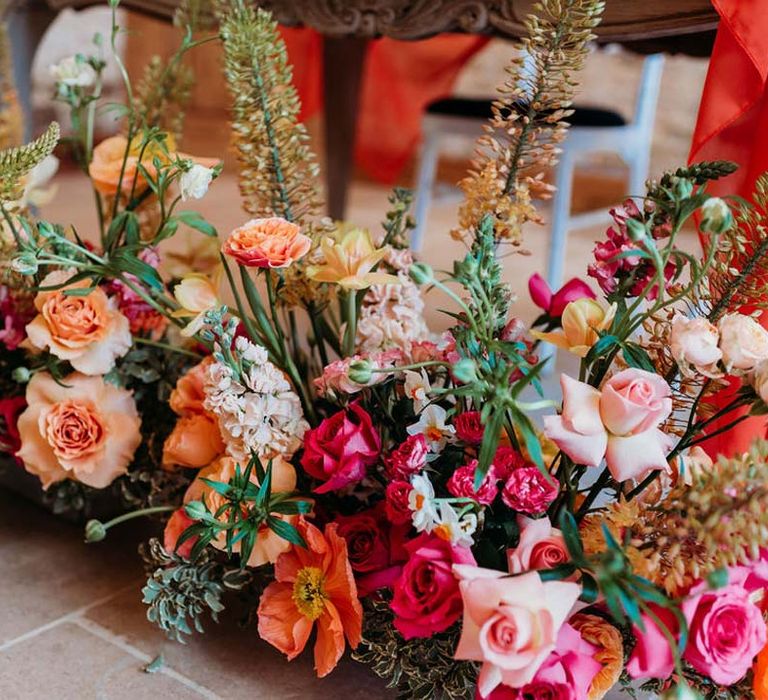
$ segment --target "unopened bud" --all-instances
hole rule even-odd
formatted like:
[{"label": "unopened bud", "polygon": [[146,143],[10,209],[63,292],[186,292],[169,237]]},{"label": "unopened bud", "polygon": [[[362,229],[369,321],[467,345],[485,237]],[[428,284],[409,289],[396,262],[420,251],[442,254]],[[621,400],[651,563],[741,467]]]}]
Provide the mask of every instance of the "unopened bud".
[{"label": "unopened bud", "polygon": [[13,369],[12,376],[13,380],[20,384],[24,384],[28,382],[32,375],[31,371],[25,367],[21,366]]},{"label": "unopened bud", "polygon": [[34,275],[37,271],[39,266],[35,254],[28,252],[23,252],[12,259],[11,264],[11,268],[16,272],[23,275]]},{"label": "unopened bud", "polygon": [[420,262],[415,262],[409,269],[409,275],[414,282],[418,285],[423,285],[431,283],[433,281],[434,277],[432,268],[428,264]]},{"label": "unopened bud", "polygon": [[647,232],[644,224],[636,219],[628,218],[625,223],[628,235],[631,240],[635,242],[639,242],[645,240],[647,237]]},{"label": "unopened bud", "polygon": [[107,530],[103,523],[99,520],[91,519],[86,523],[85,530],[85,541],[88,543],[98,542],[104,540],[106,536]]},{"label": "unopened bud", "polygon": [[471,383],[477,379],[477,369],[474,361],[468,358],[462,358],[453,365],[451,369],[451,373],[454,377],[454,378],[463,383]]},{"label": "unopened bud", "polygon": [[679,178],[675,184],[674,189],[675,193],[679,199],[688,199],[693,192],[693,183],[689,180],[685,178]]},{"label": "unopened bud", "polygon": [[356,384],[365,385],[369,384],[373,376],[372,370],[374,365],[368,360],[356,360],[351,363],[349,367],[348,374],[349,379]]},{"label": "unopened bud", "polygon": [[700,226],[702,231],[719,234],[730,229],[733,225],[733,215],[727,203],[722,199],[718,197],[711,197],[702,205],[701,210],[702,219]]},{"label": "unopened bud", "polygon": [[191,501],[185,505],[185,513],[193,520],[203,520],[207,514],[206,506],[200,501]]}]

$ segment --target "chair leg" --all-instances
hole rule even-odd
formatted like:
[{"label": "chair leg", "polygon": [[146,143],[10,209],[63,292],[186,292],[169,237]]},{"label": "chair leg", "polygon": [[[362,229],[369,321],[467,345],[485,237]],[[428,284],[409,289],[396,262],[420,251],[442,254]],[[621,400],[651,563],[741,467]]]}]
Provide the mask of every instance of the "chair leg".
[{"label": "chair leg", "polygon": [[411,247],[416,253],[421,250],[427,223],[427,216],[431,202],[439,151],[439,134],[436,130],[427,128],[423,142],[416,182],[416,192],[414,210],[414,217],[416,225],[411,235]]},{"label": "chair leg", "polygon": [[628,185],[628,194],[633,197],[641,197],[645,195],[646,190],[645,183],[649,175],[650,165],[650,143],[639,148],[632,158],[628,159],[629,170]]},{"label": "chair leg", "polygon": [[553,200],[551,233],[549,247],[547,274],[547,280],[552,290],[557,290],[563,283],[564,268],[571,204],[572,184],[574,169],[574,162],[566,151],[556,169],[556,192]]}]

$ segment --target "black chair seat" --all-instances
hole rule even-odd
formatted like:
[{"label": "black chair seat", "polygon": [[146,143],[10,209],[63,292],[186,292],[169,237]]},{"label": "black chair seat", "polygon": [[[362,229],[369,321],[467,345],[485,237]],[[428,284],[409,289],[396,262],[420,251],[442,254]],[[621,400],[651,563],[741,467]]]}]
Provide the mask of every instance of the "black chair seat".
[{"label": "black chair seat", "polygon": [[[453,97],[438,100],[427,106],[427,114],[484,120],[492,116],[492,100]],[[621,114],[611,110],[597,108],[573,106],[574,113],[565,120],[573,127],[613,127],[624,126],[628,123]],[[521,112],[526,106],[521,103],[517,107]]]}]

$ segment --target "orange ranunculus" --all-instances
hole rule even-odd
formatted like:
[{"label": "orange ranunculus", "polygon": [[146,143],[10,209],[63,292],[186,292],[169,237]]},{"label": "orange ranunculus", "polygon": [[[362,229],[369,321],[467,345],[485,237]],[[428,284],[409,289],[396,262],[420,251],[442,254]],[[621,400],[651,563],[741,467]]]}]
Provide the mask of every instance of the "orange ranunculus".
[{"label": "orange ranunculus", "polygon": [[[153,159],[157,157],[166,162],[177,157],[191,160],[207,167],[212,167],[219,163],[219,159],[202,158],[192,157],[182,153],[174,153],[174,142],[169,136],[166,140],[168,154],[156,144],[152,144],[141,153],[141,142],[138,138],[129,144],[125,136],[117,135],[105,139],[94,148],[92,160],[89,166],[89,174],[96,190],[106,196],[115,196],[119,188],[122,194],[129,195],[132,191],[139,195],[147,186],[146,178],[139,172],[139,160],[141,156],[141,165],[152,175],[156,174]],[[134,179],[136,184],[134,191]]]},{"label": "orange ranunculus", "polygon": [[768,645],[766,645],[757,656],[753,668],[753,687],[755,700],[768,700]]},{"label": "orange ranunculus", "polygon": [[300,226],[279,217],[253,219],[232,231],[222,247],[222,252],[232,257],[239,263],[248,267],[284,268],[306,255],[311,248],[311,239],[300,232]]},{"label": "orange ranunculus", "polygon": [[26,398],[28,406],[18,419],[21,447],[17,453],[27,470],[41,479],[44,489],[54,483],[69,478],[96,488],[104,488],[125,472],[141,440],[140,419],[131,393],[106,382],[100,377],[89,377],[79,373],[70,374],[58,384],[50,374],[41,372],[34,375],[27,387]]},{"label": "orange ranunculus", "polygon": [[588,700],[601,700],[618,681],[624,666],[624,657],[622,637],[617,628],[601,617],[594,615],[579,613],[570,618],[569,622],[580,634],[583,639],[595,646],[597,650],[593,658],[603,666],[593,678],[588,693]]},{"label": "orange ranunculus", "polygon": [[208,368],[214,361],[212,356],[208,356],[178,379],[170,397],[170,407],[176,414],[183,416],[188,414],[205,412],[203,405],[205,397],[204,389],[205,377]]},{"label": "orange ranunculus", "polygon": [[210,464],[215,458],[224,452],[224,444],[216,418],[204,413],[193,413],[179,418],[173,430],[166,439],[163,446],[162,463],[163,468],[168,469],[177,466],[192,468],[200,468]]},{"label": "orange ranunculus", "polygon": [[[227,484],[235,475],[236,461],[229,456],[222,456],[207,467],[202,469],[187,490],[184,499],[185,503],[203,498],[212,513],[217,511],[225,502],[223,497],[202,480],[204,479]],[[290,544],[266,526],[259,531],[255,544],[247,562],[248,566],[255,567],[274,562],[281,554],[289,549]],[[296,486],[296,474],[294,466],[279,456],[272,460],[272,493],[294,491]],[[225,536],[222,532],[211,544],[222,551],[226,548]],[[276,516],[292,524],[297,521],[297,516]],[[254,470],[251,476],[251,481],[258,486],[259,482]],[[241,550],[238,542],[232,549],[237,552]],[[221,520],[226,521],[226,513]],[[240,465],[244,469],[246,465]]]},{"label": "orange ranunculus", "polygon": [[[31,345],[41,349],[48,348],[52,354],[60,359],[69,361],[76,370],[88,375],[105,374],[114,367],[115,359],[127,354],[132,342],[129,320],[116,309],[103,290],[97,287],[85,296],[68,296],[64,294],[65,290],[89,287],[89,280],[82,280],[58,289],[38,292],[34,304],[39,314],[25,327]],[[47,275],[41,282],[42,287],[65,284],[72,276],[71,271],[57,270]]]},{"label": "orange ranunculus", "polygon": [[324,533],[301,518],[299,529],[306,543],[306,548],[295,546],[278,558],[275,567],[275,581],[268,586],[262,595],[258,610],[258,630],[261,637],[282,652],[291,660],[300,654],[307,644],[313,625],[317,621],[317,636],[314,652],[316,673],[321,678],[333,670],[344,651],[345,637],[353,649],[361,640],[362,613],[351,566],[348,560],[346,542],[337,533],[337,525],[333,523],[326,525]]}]

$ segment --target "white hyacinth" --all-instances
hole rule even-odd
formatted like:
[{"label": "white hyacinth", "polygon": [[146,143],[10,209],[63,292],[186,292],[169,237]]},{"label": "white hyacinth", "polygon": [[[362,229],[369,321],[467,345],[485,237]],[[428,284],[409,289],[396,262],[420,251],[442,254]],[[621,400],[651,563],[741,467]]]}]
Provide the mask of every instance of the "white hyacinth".
[{"label": "white hyacinth", "polygon": [[281,371],[269,361],[266,350],[241,337],[236,340],[236,350],[243,363],[242,378],[238,381],[231,366],[221,362],[214,362],[207,371],[205,387],[205,407],[218,417],[220,428],[225,439],[228,453],[241,464],[246,464],[254,451],[262,460],[278,454],[289,459],[301,445],[304,434],[309,427],[303,416],[300,400]]},{"label": "white hyacinth", "polygon": [[205,195],[213,178],[213,169],[194,163],[190,168],[181,174],[179,184],[182,201],[186,201],[190,199],[202,199]]},{"label": "white hyacinth", "polygon": [[94,68],[82,58],[75,56],[71,56],[63,59],[56,64],[51,65],[49,70],[52,76],[58,83],[72,87],[92,87],[95,83],[97,78],[97,74]]}]

